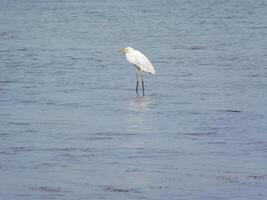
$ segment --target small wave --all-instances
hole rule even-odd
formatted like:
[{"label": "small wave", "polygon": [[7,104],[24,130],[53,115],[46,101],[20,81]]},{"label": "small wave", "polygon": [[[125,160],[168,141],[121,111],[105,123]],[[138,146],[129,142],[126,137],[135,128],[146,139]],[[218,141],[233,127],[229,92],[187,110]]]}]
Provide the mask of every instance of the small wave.
[{"label": "small wave", "polygon": [[127,193],[129,192],[138,193],[140,192],[136,189],[132,188],[128,189],[126,188],[122,188],[111,186],[104,186],[103,189],[105,191],[114,192]]},{"label": "small wave", "polygon": [[221,110],[222,112],[226,112],[237,113],[241,113],[243,111],[237,110],[228,109],[226,110]]},{"label": "small wave", "polygon": [[62,192],[62,189],[59,187],[55,187],[45,186],[42,186],[38,187],[32,187],[32,190],[38,190],[44,192],[48,192],[57,193]]},{"label": "small wave", "polygon": [[217,135],[217,133],[213,132],[193,132],[189,133],[184,133],[185,135],[196,136],[204,136]]}]

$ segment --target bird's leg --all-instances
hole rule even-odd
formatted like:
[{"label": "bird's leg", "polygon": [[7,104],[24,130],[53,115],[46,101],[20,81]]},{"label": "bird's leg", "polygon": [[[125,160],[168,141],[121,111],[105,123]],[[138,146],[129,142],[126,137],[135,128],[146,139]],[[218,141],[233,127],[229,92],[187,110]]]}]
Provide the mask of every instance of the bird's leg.
[{"label": "bird's leg", "polygon": [[144,90],[144,86],[143,75],[141,73],[142,83],[143,96],[145,96]]},{"label": "bird's leg", "polygon": [[136,93],[138,97],[139,95],[138,90],[139,80],[137,72],[136,74],[136,80],[137,78],[136,85]]}]

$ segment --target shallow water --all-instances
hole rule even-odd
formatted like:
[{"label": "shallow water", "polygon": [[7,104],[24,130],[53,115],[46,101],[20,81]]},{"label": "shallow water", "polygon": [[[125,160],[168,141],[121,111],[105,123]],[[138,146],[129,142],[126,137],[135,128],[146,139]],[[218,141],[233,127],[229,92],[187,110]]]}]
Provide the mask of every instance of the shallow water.
[{"label": "shallow water", "polygon": [[[198,199],[202,200],[225,199],[266,199],[267,193],[267,48],[267,1],[170,1],[164,3],[160,0],[139,2],[131,1],[64,1],[2,0],[0,4],[0,137],[0,199],[115,199],[168,199],[172,200]],[[144,52],[152,60],[158,75],[145,77],[146,96],[135,97],[135,78],[134,71],[123,56],[118,53],[118,48],[131,46]]]}]

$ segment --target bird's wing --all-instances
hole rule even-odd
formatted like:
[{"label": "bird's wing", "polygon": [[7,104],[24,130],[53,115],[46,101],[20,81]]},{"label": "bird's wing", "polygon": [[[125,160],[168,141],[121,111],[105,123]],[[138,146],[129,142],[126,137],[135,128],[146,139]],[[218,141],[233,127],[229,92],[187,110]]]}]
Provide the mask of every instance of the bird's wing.
[{"label": "bird's wing", "polygon": [[155,74],[155,70],[152,64],[147,57],[140,52],[136,50],[135,49],[134,56],[135,64],[143,71],[147,72],[148,73]]}]

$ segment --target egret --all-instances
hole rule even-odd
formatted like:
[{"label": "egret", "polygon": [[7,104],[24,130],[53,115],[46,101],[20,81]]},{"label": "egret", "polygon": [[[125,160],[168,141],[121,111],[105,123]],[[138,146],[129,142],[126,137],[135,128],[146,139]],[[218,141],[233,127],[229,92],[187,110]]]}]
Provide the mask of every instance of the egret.
[{"label": "egret", "polygon": [[139,81],[141,78],[142,84],[143,97],[145,95],[144,91],[144,87],[143,74],[145,72],[150,74],[154,74],[156,73],[154,68],[152,64],[148,58],[143,54],[139,51],[134,49],[131,47],[128,47],[120,49],[120,52],[125,53],[126,55],[127,60],[135,67],[137,83],[136,81],[136,91],[137,95],[139,95],[138,90]]}]

